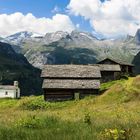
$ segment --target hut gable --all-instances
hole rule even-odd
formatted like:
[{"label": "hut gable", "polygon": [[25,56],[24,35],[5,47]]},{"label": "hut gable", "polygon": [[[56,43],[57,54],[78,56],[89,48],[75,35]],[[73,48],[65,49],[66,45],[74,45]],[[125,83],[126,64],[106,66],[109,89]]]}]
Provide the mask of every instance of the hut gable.
[{"label": "hut gable", "polygon": [[121,65],[132,66],[133,67],[135,65],[125,62],[124,61],[111,58],[106,58],[102,60],[97,63],[98,64],[117,64]]},{"label": "hut gable", "polygon": [[100,80],[54,80],[50,79],[48,80],[44,80],[43,84],[43,88],[52,89],[99,89],[100,87]]},{"label": "hut gable", "polygon": [[88,66],[80,65],[48,65],[44,66],[44,67],[42,71],[41,77],[46,78],[97,78],[97,79],[101,77],[100,68],[97,66],[90,66],[86,65]]},{"label": "hut gable", "polygon": [[108,71],[112,72],[110,71],[116,72],[120,72],[121,70],[120,65],[115,64],[117,65],[107,64],[99,64],[101,65],[97,65],[99,66],[101,71]]}]

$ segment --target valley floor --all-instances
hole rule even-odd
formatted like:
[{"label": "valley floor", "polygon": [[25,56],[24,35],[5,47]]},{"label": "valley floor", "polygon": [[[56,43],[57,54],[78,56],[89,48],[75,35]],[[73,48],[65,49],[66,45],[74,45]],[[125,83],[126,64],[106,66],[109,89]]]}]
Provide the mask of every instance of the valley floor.
[{"label": "valley floor", "polygon": [[4,99],[0,99],[0,140],[57,140],[120,140],[140,140],[140,80],[140,76],[134,78],[130,78],[127,80],[121,80],[108,83],[102,85],[101,91],[105,93],[99,96],[94,96],[88,97],[82,100],[76,101],[58,102],[54,103],[44,102],[43,98],[42,96],[34,97],[25,97],[19,100]]}]

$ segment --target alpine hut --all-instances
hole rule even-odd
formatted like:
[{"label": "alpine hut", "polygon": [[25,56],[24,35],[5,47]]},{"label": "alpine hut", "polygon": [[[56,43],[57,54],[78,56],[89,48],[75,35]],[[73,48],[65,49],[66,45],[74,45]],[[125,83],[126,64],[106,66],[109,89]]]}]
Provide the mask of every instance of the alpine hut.
[{"label": "alpine hut", "polygon": [[100,80],[101,76],[100,69],[98,66],[78,65],[45,65],[42,71],[41,77],[45,80],[43,80],[43,85],[42,87],[44,91],[44,99],[50,101],[55,100],[59,101],[68,100],[74,99],[76,94],[78,94],[79,98],[83,98],[85,96],[94,94],[98,94],[98,93],[100,86]]},{"label": "alpine hut", "polygon": [[20,98],[20,89],[18,85],[18,81],[14,81],[14,85],[0,85],[0,98],[16,98],[14,99],[19,98]]},{"label": "alpine hut", "polygon": [[115,60],[111,58],[106,58],[102,60],[97,63],[98,64],[114,65],[120,65],[121,70],[121,74],[124,74],[133,75],[133,71],[134,65],[126,62],[124,62],[120,60]]},{"label": "alpine hut", "polygon": [[117,65],[113,64],[99,64],[98,66],[100,67],[101,75],[101,82],[106,82],[120,79],[121,70],[120,65],[116,64]]}]

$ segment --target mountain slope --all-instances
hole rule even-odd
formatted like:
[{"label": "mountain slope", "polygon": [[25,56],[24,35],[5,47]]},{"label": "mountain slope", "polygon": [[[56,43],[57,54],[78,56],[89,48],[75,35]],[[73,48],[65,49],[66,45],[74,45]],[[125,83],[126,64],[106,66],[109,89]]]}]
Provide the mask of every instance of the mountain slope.
[{"label": "mountain slope", "polygon": [[140,29],[138,29],[136,35],[135,36],[135,40],[137,45],[140,45]]},{"label": "mountain slope", "polygon": [[9,44],[4,43],[0,42],[0,78],[0,84],[13,84],[14,79],[15,80],[19,81],[20,86],[21,90],[21,94],[24,95],[36,94],[40,92],[41,90],[41,80],[39,76],[40,76],[40,70],[37,69],[31,66],[27,60],[23,55],[15,53],[15,52]]},{"label": "mountain slope", "polygon": [[132,78],[128,78],[128,80],[122,80],[114,81],[102,84],[101,86],[101,90],[105,91],[105,93],[100,96],[100,100],[102,100],[102,103],[115,103],[120,102],[120,103],[139,102],[140,100],[140,76],[139,76]]},{"label": "mountain slope", "polygon": [[132,62],[135,66],[135,72],[136,74],[140,74],[140,51],[134,58],[133,62]]}]

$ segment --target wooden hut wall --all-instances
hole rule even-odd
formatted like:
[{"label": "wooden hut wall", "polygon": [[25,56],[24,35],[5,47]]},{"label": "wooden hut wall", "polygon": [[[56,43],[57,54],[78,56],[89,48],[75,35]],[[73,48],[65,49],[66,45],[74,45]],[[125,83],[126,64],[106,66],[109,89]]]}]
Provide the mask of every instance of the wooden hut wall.
[{"label": "wooden hut wall", "polygon": [[103,82],[107,82],[120,79],[120,72],[106,71],[102,71],[101,73],[102,77],[101,80],[102,84]]},{"label": "wooden hut wall", "polygon": [[83,90],[79,91],[80,95],[80,98],[84,98],[84,97],[92,95],[96,95],[99,94],[99,89],[93,89],[95,90],[91,89],[92,90],[87,89],[89,90]]},{"label": "wooden hut wall", "polygon": [[121,65],[121,68],[122,74],[128,74],[133,75],[133,66],[123,65]]},{"label": "wooden hut wall", "polygon": [[55,101],[53,100],[57,101],[61,101],[70,100],[74,99],[75,95],[75,93],[79,93],[79,97],[82,98],[83,98],[90,95],[94,95],[99,93],[99,89],[76,89],[78,90],[72,89],[44,89],[44,99],[47,101]]},{"label": "wooden hut wall", "polygon": [[72,91],[70,90],[59,90],[55,89],[57,90],[53,89],[49,90],[51,89],[44,89],[44,99],[47,101],[55,101],[53,100],[57,101],[61,101],[70,100],[74,99],[74,95]]}]

